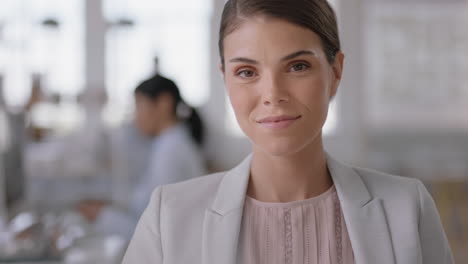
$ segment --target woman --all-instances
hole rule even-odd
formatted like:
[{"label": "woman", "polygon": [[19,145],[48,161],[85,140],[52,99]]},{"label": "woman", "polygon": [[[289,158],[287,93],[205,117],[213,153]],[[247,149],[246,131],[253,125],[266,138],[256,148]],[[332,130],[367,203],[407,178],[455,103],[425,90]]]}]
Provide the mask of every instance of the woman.
[{"label": "woman", "polygon": [[147,169],[134,191],[133,206],[134,212],[140,215],[147,205],[153,191],[156,186],[183,181],[206,174],[203,156],[200,150],[203,139],[203,128],[201,120],[195,109],[190,108],[183,100],[175,83],[157,73],[156,75],[140,84],[135,90],[136,114],[136,125],[142,134],[154,139],[151,148]]},{"label": "woman", "polygon": [[121,210],[110,205],[106,202],[97,200],[89,200],[80,203],[78,207],[80,213],[96,226],[96,230],[101,233],[120,234],[129,238],[137,220],[149,202],[152,192],[157,186],[186,180],[200,176],[206,173],[203,156],[200,149],[203,141],[203,128],[201,120],[196,111],[188,106],[183,100],[177,87],[174,82],[156,73],[155,76],[141,83],[135,90],[135,99],[136,105],[135,120],[136,126],[141,133],[151,139],[151,144],[148,155],[143,163],[147,165],[142,175],[138,175],[133,190],[129,195],[131,199],[130,204],[130,217],[123,217]]},{"label": "woman", "polygon": [[151,202],[142,216],[124,259],[124,263],[201,263],[205,264],[232,263],[356,263],[362,264],[419,263],[430,264],[453,263],[449,246],[432,199],[420,181],[352,167],[335,160],[324,152],[321,131],[327,115],[328,105],[336,93],[342,74],[344,56],[341,51],[335,15],[327,0],[228,0],[225,6],[221,23],[219,45],[222,71],[229,96],[239,124],[252,143],[252,154],[232,170],[173,185],[163,186],[154,191]]}]

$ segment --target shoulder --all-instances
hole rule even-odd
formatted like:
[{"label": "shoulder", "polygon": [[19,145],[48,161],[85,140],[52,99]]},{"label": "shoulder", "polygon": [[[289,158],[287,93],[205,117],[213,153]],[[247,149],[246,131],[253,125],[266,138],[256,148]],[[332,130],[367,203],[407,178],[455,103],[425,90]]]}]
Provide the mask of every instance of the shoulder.
[{"label": "shoulder", "polygon": [[169,129],[161,135],[155,141],[157,147],[161,149],[165,149],[184,146],[191,147],[195,146],[191,138],[190,133],[188,129],[184,123],[180,123]]},{"label": "shoulder", "polygon": [[418,179],[407,177],[398,176],[366,168],[354,167],[355,172],[359,175],[373,197],[377,197],[388,202],[393,202],[397,204],[405,204],[413,207],[413,209],[420,207],[423,200],[431,199],[424,184]]},{"label": "shoulder", "polygon": [[[219,173],[211,174],[172,184],[158,186],[152,193],[150,202],[141,218],[143,219],[150,217],[155,224],[159,227],[161,219],[175,219],[168,222],[183,222],[188,220],[193,221],[202,219],[205,209],[210,206],[215,197],[220,183],[225,173],[224,171]],[[163,221],[167,227],[168,221]],[[143,216],[148,215],[147,217]]]},{"label": "shoulder", "polygon": [[409,248],[414,239],[418,241],[422,256],[422,263],[453,263],[453,259],[449,245],[440,218],[436,205],[432,197],[422,182],[417,179],[397,176],[384,173],[369,169],[357,168],[353,168],[362,179],[372,196],[381,200],[383,204],[388,223],[394,239],[401,242],[399,246],[405,248]]},{"label": "shoulder", "polygon": [[207,207],[213,200],[216,194],[221,181],[226,172],[220,172],[218,173],[210,174],[185,181],[167,185],[161,186],[161,205],[165,207],[180,210],[192,210],[195,208]]},{"label": "shoulder", "polygon": [[178,159],[182,159],[185,157],[191,157],[195,155],[200,155],[201,151],[199,149],[195,144],[191,138],[186,128],[183,124],[178,124],[178,125],[165,133],[158,138],[154,140],[153,147],[153,153],[160,155],[162,159],[174,158]]},{"label": "shoulder", "polygon": [[387,173],[367,168],[353,167],[353,169],[363,180],[369,187],[374,188],[404,188],[405,186],[412,185],[416,184],[420,182],[418,179],[400,176]]},{"label": "shoulder", "polygon": [[[212,200],[216,194],[218,186],[226,172],[218,172],[220,173],[215,173],[172,184],[161,185],[155,188],[152,192],[150,202],[145,213],[155,216],[160,215],[161,211],[166,211],[170,212],[177,211],[184,211],[184,208],[190,211],[200,207],[206,206],[206,204]],[[159,216],[154,218],[159,219]]]}]

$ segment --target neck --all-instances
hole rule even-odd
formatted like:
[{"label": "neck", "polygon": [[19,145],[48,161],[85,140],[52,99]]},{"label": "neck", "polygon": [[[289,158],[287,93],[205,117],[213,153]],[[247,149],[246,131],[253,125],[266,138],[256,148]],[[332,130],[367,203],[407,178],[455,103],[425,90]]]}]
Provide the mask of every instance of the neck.
[{"label": "neck", "polygon": [[254,149],[251,170],[251,174],[247,194],[255,199],[266,202],[286,202],[302,200],[316,196],[321,194],[330,188],[333,183],[327,167],[325,151],[324,153],[321,137],[317,141],[312,143],[304,149],[291,155],[285,156],[273,156],[263,151]]}]

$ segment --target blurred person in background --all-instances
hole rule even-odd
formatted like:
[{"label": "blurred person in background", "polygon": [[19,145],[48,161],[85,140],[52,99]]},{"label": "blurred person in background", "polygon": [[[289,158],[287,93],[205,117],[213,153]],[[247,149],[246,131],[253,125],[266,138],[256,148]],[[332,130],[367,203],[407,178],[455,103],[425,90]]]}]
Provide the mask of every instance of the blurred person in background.
[{"label": "blurred person in background", "polygon": [[141,83],[135,90],[136,116],[136,126],[143,134],[153,138],[152,149],[149,159],[147,171],[135,191],[133,199],[133,208],[138,215],[144,210],[154,188],[161,185],[187,180],[202,175],[206,173],[205,162],[201,150],[204,133],[202,121],[196,110],[185,103],[176,84],[172,81],[157,73],[153,77]]},{"label": "blurred person in background", "polygon": [[[140,133],[147,137],[151,138],[151,145],[147,159],[143,175],[136,177],[137,181],[129,195],[130,200],[130,214],[136,221],[146,206],[153,190],[158,186],[183,181],[206,174],[205,161],[202,153],[203,133],[203,126],[202,121],[196,110],[186,104],[181,96],[178,88],[174,82],[162,76],[157,72],[153,77],[142,82],[134,91],[134,95],[136,107],[135,116],[135,124]],[[119,229],[128,229],[128,221],[117,215],[121,214],[112,209],[106,201],[88,200],[78,206],[79,210],[87,219],[106,230],[111,234],[113,229],[120,233]]]},{"label": "blurred person in background", "polygon": [[158,187],[140,220],[123,262],[127,264],[140,263],[192,263],[215,264],[253,263],[388,264],[400,263],[453,264],[451,251],[432,198],[420,180],[390,175],[372,170],[353,167],[336,160],[326,153],[323,146],[322,129],[327,117],[329,105],[335,96],[342,77],[344,58],[341,48],[335,12],[326,0],[227,0],[221,20],[219,47],[221,60],[220,67],[231,103],[240,126],[252,143],[252,154],[234,169],[185,182]]}]

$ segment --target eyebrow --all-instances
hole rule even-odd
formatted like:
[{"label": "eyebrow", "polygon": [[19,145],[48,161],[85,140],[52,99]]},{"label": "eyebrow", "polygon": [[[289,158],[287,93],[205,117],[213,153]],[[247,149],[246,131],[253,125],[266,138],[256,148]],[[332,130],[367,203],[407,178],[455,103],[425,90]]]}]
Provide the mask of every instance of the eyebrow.
[{"label": "eyebrow", "polygon": [[236,62],[240,62],[249,64],[253,64],[255,65],[259,63],[255,60],[243,57],[236,57],[238,58],[234,58],[229,61],[230,62],[234,63]]},{"label": "eyebrow", "polygon": [[316,55],[313,51],[307,50],[302,50],[295,52],[282,58],[281,61],[285,61],[290,60],[303,55],[307,55],[316,56]]},{"label": "eyebrow", "polygon": [[[309,55],[313,56],[317,55],[312,51],[308,50],[301,50],[296,52],[295,52],[286,56],[281,59],[281,61],[285,61],[290,60],[303,55]],[[228,61],[232,63],[238,62],[256,65],[257,64],[259,64],[259,62],[255,60],[243,57],[237,57],[230,60]]]}]

